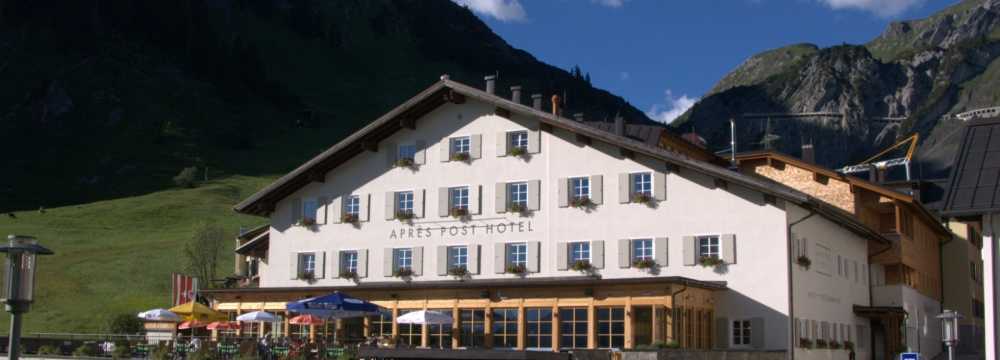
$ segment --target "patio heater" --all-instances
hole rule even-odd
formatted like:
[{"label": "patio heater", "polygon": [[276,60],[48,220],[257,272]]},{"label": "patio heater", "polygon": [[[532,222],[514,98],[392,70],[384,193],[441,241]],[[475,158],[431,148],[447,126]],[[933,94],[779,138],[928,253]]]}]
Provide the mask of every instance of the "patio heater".
[{"label": "patio heater", "polygon": [[7,258],[3,286],[0,290],[0,299],[5,305],[6,311],[11,313],[12,317],[9,338],[8,355],[10,360],[18,360],[21,325],[21,315],[29,311],[34,298],[35,275],[37,268],[36,255],[52,255],[52,251],[39,245],[34,237],[17,235],[8,235],[8,244],[0,246],[0,252],[7,254]]},{"label": "patio heater", "polygon": [[935,317],[942,320],[942,340],[948,348],[948,360],[954,360],[954,348],[957,344],[959,340],[959,324],[958,322],[963,316],[956,311],[946,309],[939,315]]}]

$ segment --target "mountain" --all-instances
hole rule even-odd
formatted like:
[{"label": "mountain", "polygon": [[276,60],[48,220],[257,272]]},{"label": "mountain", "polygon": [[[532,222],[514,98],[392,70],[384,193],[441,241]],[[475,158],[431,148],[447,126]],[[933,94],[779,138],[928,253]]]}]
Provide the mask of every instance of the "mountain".
[{"label": "mountain", "polygon": [[[921,141],[916,157],[918,175],[927,178],[946,176],[957,145],[956,131],[962,124],[954,115],[969,110],[1000,105],[1000,61],[996,60],[1000,52],[1000,0],[965,0],[924,19],[891,23],[883,33],[865,45],[841,45],[822,49],[810,44],[799,44],[768,51],[751,57],[727,75],[700,101],[672,125],[680,129],[694,129],[718,148],[729,147],[729,118],[737,118],[738,151],[763,148],[768,144],[786,153],[799,154],[801,143],[815,143],[817,162],[830,167],[839,167],[859,162],[911,133],[920,133]],[[834,113],[841,116],[809,116],[791,119],[772,117],[742,118],[747,113]]]}]

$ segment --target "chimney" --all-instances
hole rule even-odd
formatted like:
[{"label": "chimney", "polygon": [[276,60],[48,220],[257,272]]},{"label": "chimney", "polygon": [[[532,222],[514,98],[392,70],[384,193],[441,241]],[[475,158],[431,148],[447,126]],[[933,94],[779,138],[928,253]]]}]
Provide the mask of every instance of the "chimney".
[{"label": "chimney", "polygon": [[624,119],[620,116],[616,116],[614,122],[614,132],[616,135],[623,136],[625,135],[625,126]]},{"label": "chimney", "polygon": [[574,115],[574,119],[578,122],[583,122],[584,120],[584,113],[580,112],[582,113],[575,113]]},{"label": "chimney", "polygon": [[518,104],[521,104],[521,86],[511,86],[510,91],[511,89],[511,101]]},{"label": "chimney", "polygon": [[560,97],[558,95],[554,95],[551,97],[552,109],[552,114],[556,116],[559,116],[561,112],[559,108]]},{"label": "chimney", "polygon": [[816,163],[815,158],[815,153],[814,149],[813,144],[809,143],[810,144],[802,144],[801,149],[801,157],[803,161],[810,163]]},{"label": "chimney", "polygon": [[489,76],[485,76],[486,86],[486,92],[489,94],[495,94],[495,82],[496,76],[494,75],[487,75]]},{"label": "chimney", "polygon": [[535,110],[537,110],[541,111],[542,109],[542,94],[537,94],[537,93],[531,95],[533,105],[532,105]]}]

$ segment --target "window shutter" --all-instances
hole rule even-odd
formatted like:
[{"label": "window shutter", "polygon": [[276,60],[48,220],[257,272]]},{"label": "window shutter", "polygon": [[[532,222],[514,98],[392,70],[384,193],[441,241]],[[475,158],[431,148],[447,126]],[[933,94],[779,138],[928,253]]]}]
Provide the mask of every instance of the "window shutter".
[{"label": "window shutter", "polygon": [[630,202],[630,191],[629,193],[630,185],[630,174],[626,173],[621,173],[618,177],[618,185],[619,199],[619,203],[625,204]]},{"label": "window shutter", "polygon": [[528,272],[536,273],[540,271],[540,242],[536,241],[527,242],[527,258],[528,256],[527,268]]},{"label": "window shutter", "polygon": [[684,266],[692,266],[696,264],[698,259],[696,239],[694,236],[683,236],[683,248]]},{"label": "window shutter", "polygon": [[666,174],[662,172],[653,172],[653,193],[655,199],[659,201],[666,201]]},{"label": "window shutter", "polygon": [[494,246],[494,258],[493,262],[494,266],[494,273],[501,274],[505,272],[506,262],[505,264],[506,256],[506,247],[505,243],[496,243]]},{"label": "window shutter", "polygon": [[480,159],[482,151],[482,134],[475,134],[470,136],[470,159]]},{"label": "window shutter", "polygon": [[763,349],[765,346],[765,328],[764,319],[760,317],[750,318],[751,334],[751,344],[753,348],[758,349]]},{"label": "window shutter", "polygon": [[557,192],[558,200],[558,207],[568,207],[569,203],[568,201],[569,197],[569,178],[558,178],[558,188]]},{"label": "window shutter", "polygon": [[451,153],[451,138],[444,138],[439,144],[439,150],[440,162],[449,162]]},{"label": "window shutter", "polygon": [[340,275],[340,263],[341,257],[343,253],[340,251],[334,251],[330,253],[329,264],[330,262],[329,269],[330,279],[337,279]]},{"label": "window shutter", "polygon": [[342,195],[331,200],[327,208],[327,213],[330,219],[328,220],[332,223],[342,223],[343,202],[344,198]]},{"label": "window shutter", "polygon": [[654,239],[654,261],[656,262],[657,266],[664,267],[668,266],[668,248],[669,250],[668,238],[664,237],[659,237]]},{"label": "window shutter", "polygon": [[415,276],[421,276],[423,268],[423,247],[411,247],[412,255],[412,271]]},{"label": "window shutter", "polygon": [[325,277],[326,265],[326,251],[320,252],[315,253],[317,265],[316,263],[316,272],[315,276],[317,279],[321,279]]},{"label": "window shutter", "polygon": [[317,198],[318,203],[315,218],[317,224],[327,224],[327,217],[330,199],[330,196],[321,196]]},{"label": "window shutter", "polygon": [[290,266],[289,268],[290,278],[294,280],[298,279],[299,265],[299,258],[298,253],[291,253],[289,262]]},{"label": "window shutter", "polygon": [[724,234],[721,236],[722,244],[722,258],[726,264],[732,264],[736,263],[735,258],[736,260],[735,234]]},{"label": "window shutter", "polygon": [[527,182],[528,188],[528,194],[527,205],[529,210],[539,210],[540,196],[540,180],[532,180]]},{"label": "window shutter", "polygon": [[730,326],[728,318],[721,317],[716,319],[715,330],[715,349],[725,349],[729,347],[730,339]]},{"label": "window shutter", "polygon": [[359,196],[359,221],[367,222],[370,218],[370,194],[363,194]]},{"label": "window shutter", "polygon": [[414,156],[414,164],[422,165],[426,163],[426,142],[423,140],[417,140],[415,145],[416,149]]},{"label": "window shutter", "polygon": [[527,133],[528,139],[527,137],[528,143],[528,153],[534,154],[540,152],[540,130],[529,130]]},{"label": "window shutter", "polygon": [[618,239],[618,260],[620,268],[627,268],[631,267],[631,241],[628,239]]},{"label": "window shutter", "polygon": [[384,248],[383,265],[383,277],[393,277],[393,248]]},{"label": "window shutter", "polygon": [[302,218],[302,200],[299,198],[293,198],[290,203],[290,223],[293,225],[298,223]]},{"label": "window shutter", "polygon": [[595,240],[590,243],[591,251],[591,262],[592,266],[598,269],[603,269],[605,265],[604,246],[604,240]]},{"label": "window shutter", "polygon": [[397,145],[393,143],[386,143],[384,146],[385,155],[385,159],[387,166],[391,168],[395,166],[395,164],[399,150]]},{"label": "window shutter", "polygon": [[448,254],[448,246],[439,245],[437,248],[437,275],[444,276],[448,274],[449,263]]},{"label": "window shutter", "polygon": [[368,249],[362,249],[358,250],[357,273],[359,278],[366,278],[368,274]]},{"label": "window shutter", "polygon": [[385,207],[384,214],[385,220],[391,220],[395,219],[395,213],[396,197],[394,192],[385,192]]},{"label": "window shutter", "polygon": [[481,206],[480,202],[481,186],[477,185],[469,186],[469,199],[468,197],[469,205],[469,214],[481,214]]},{"label": "window shutter", "polygon": [[425,190],[421,189],[413,191],[414,195],[413,200],[413,211],[416,218],[424,218],[425,202]]},{"label": "window shutter", "polygon": [[507,208],[507,183],[495,183],[495,209],[496,213],[505,213]]},{"label": "window shutter", "polygon": [[468,245],[468,256],[467,260],[468,264],[467,269],[471,274],[480,274],[480,245]]},{"label": "window shutter", "polygon": [[568,242],[557,242],[557,270],[568,270]]},{"label": "window shutter", "polygon": [[498,132],[496,135],[496,152],[498,157],[504,157],[507,155],[508,137],[506,132]]},{"label": "window shutter", "polygon": [[594,204],[599,205],[603,203],[603,175],[594,175],[590,177],[590,182],[591,200]]},{"label": "window shutter", "polygon": [[441,217],[445,217],[449,216],[449,189],[446,187],[440,187],[438,191],[438,215]]}]

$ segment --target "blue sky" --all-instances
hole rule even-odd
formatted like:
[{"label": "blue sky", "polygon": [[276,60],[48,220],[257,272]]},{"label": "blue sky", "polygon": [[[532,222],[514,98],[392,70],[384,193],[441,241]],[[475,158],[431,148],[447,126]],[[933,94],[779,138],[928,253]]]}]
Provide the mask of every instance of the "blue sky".
[{"label": "blue sky", "polygon": [[590,74],[594,85],[620,95],[655,119],[667,121],[680,114],[713,86],[715,82],[750,56],[761,51],[796,43],[813,43],[823,47],[845,43],[862,44],[876,37],[892,21],[924,17],[957,2],[953,0],[452,0],[470,8],[496,32],[513,46],[528,51],[544,62],[566,69],[577,65]]}]

